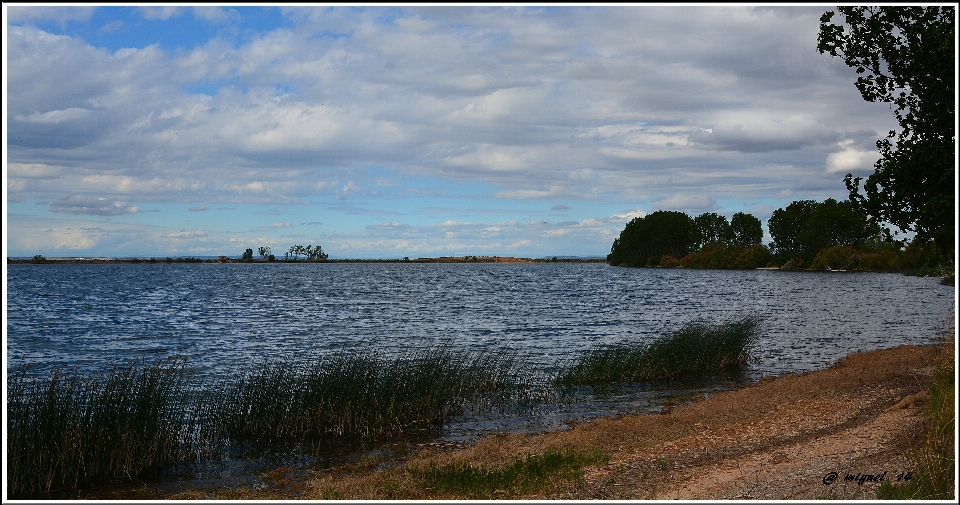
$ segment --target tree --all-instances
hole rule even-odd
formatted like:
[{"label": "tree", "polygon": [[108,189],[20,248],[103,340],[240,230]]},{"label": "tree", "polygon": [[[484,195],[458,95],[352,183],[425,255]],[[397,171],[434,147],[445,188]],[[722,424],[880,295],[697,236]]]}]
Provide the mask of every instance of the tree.
[{"label": "tree", "polygon": [[268,246],[260,246],[258,249],[258,254],[261,258],[261,260],[265,259],[267,256],[271,255],[271,248]]},{"label": "tree", "polygon": [[715,213],[705,213],[694,218],[700,237],[699,243],[697,249],[701,248],[705,245],[710,244],[720,244],[725,243],[731,238],[731,231],[730,224],[725,217]]},{"label": "tree", "polygon": [[781,263],[785,262],[798,256],[802,256],[805,251],[800,236],[803,231],[805,223],[809,221],[810,217],[814,211],[817,202],[810,200],[793,201],[785,208],[778,209],[773,212],[768,222],[768,229],[773,240],[770,246],[771,251]]},{"label": "tree", "polygon": [[849,31],[843,25],[831,23],[836,12],[828,11],[821,17],[817,51],[841,58],[858,73],[856,85],[865,101],[890,103],[902,131],[890,131],[887,137],[876,142],[882,156],[875,165],[875,172],[865,180],[848,173],[844,179],[851,200],[861,209],[880,221],[888,222],[905,231],[915,231],[918,242],[931,239],[945,249],[953,249],[955,206],[954,172],[955,144],[955,79],[954,6],[873,6],[869,7],[839,7]]},{"label": "tree", "polygon": [[774,211],[768,223],[768,228],[774,241],[771,245],[772,252],[776,255],[781,264],[795,259],[802,266],[809,264],[820,250],[836,246],[846,246],[857,247],[868,243],[883,241],[883,235],[879,226],[863,212],[856,208],[852,202],[828,199],[823,202],[808,200],[796,201],[783,208]]},{"label": "tree", "polygon": [[241,258],[243,262],[244,261],[249,262],[253,260],[253,252],[252,248],[247,248],[243,254]]},{"label": "tree", "polygon": [[327,254],[323,253],[321,245],[317,245],[314,249],[312,245],[308,245],[304,250],[308,260],[326,260],[328,256]]},{"label": "tree", "polygon": [[734,214],[730,222],[731,238],[732,245],[737,246],[741,245],[745,247],[749,248],[761,243],[763,236],[762,224],[760,220],[751,214],[740,212]]},{"label": "tree", "polygon": [[699,237],[699,232],[693,219],[683,212],[671,211],[658,211],[643,217],[635,218],[629,222],[614,243],[607,258],[611,265],[643,266],[659,264],[661,257],[669,255],[677,259],[684,257],[694,249]]}]

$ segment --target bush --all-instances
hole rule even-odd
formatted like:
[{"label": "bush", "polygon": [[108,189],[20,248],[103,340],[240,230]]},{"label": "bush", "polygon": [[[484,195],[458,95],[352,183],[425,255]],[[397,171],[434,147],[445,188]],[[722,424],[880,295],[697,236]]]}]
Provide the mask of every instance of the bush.
[{"label": "bush", "polygon": [[668,254],[661,257],[658,266],[668,268],[675,268],[680,266],[680,262],[673,256]]},{"label": "bush", "polygon": [[815,257],[810,267],[815,270],[854,270],[858,268],[860,255],[856,249],[850,246],[836,246],[820,250]]}]

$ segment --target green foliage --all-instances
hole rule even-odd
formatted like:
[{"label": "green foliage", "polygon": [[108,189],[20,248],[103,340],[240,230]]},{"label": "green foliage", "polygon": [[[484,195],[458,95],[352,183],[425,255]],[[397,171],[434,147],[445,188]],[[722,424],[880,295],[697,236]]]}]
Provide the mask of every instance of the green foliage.
[{"label": "green foliage", "polygon": [[786,207],[774,211],[768,223],[768,228],[774,241],[771,245],[773,253],[781,264],[790,263],[802,268],[811,263],[819,251],[836,246],[860,246],[866,244],[880,242],[883,236],[881,229],[862,212],[857,210],[850,201],[837,202],[831,198],[821,202],[806,200],[793,202]]},{"label": "green foliage", "polygon": [[564,387],[583,385],[597,386],[607,384],[671,379],[686,375],[713,372],[746,365],[751,350],[762,332],[762,318],[755,315],[729,322],[715,323],[695,321],[686,324],[678,330],[655,340],[651,343],[623,341],[610,345],[595,347],[577,359],[563,366],[554,381],[557,386]]},{"label": "green foliage", "polygon": [[271,253],[271,248],[268,246],[261,246],[259,247],[258,248],[258,254],[262,260],[266,259],[268,256],[270,257],[274,256]]},{"label": "green foliage", "polygon": [[7,419],[8,451],[7,490],[11,497],[27,497],[41,491],[52,491],[62,494],[74,492],[82,485],[120,476],[138,476],[157,469],[162,465],[192,459],[206,450],[201,440],[185,441],[184,435],[195,432],[195,419],[190,416],[190,390],[181,360],[170,360],[145,366],[137,362],[115,366],[109,373],[90,376],[69,376],[59,371],[47,378],[29,377],[27,368],[14,373],[9,383]]},{"label": "green foliage", "polygon": [[699,232],[693,219],[683,212],[669,211],[658,211],[643,217],[638,217],[629,222],[614,243],[608,256],[608,260],[611,265],[642,266],[654,266],[659,264],[663,255],[668,254],[678,259],[690,253],[697,244]]},{"label": "green foliage", "polygon": [[920,241],[935,240],[945,253],[953,247],[955,219],[955,36],[955,11],[953,6],[859,6],[838,8],[847,26],[832,23],[835,12],[827,12],[821,17],[817,51],[839,57],[858,74],[856,85],[865,101],[890,103],[901,130],[891,131],[887,137],[876,142],[882,157],[875,165],[876,171],[865,180],[848,173],[844,180],[852,201],[875,219],[892,223],[902,230],[914,230]]},{"label": "green foliage", "polygon": [[763,244],[757,244],[751,247],[746,247],[741,244],[733,247],[722,244],[707,244],[699,251],[680,259],[680,265],[686,268],[739,269],[753,269],[767,266],[773,260],[773,256]]},{"label": "green foliage", "polygon": [[699,239],[698,249],[709,244],[720,244],[728,242],[732,237],[732,231],[731,226],[725,217],[714,213],[705,213],[694,218],[699,234]]},{"label": "green foliage", "polygon": [[511,402],[522,403],[525,389],[514,357],[508,353],[456,353],[445,346],[390,360],[383,356],[352,353],[312,360],[296,358],[263,363],[240,379],[224,388],[217,418],[225,420],[224,429],[235,450],[259,452],[274,450],[279,447],[338,439],[377,439],[435,432],[451,417],[460,413],[469,405],[475,410],[507,407]]},{"label": "green foliage", "polygon": [[858,268],[860,256],[858,251],[854,248],[850,246],[835,246],[830,248],[824,249],[818,252],[811,264],[810,268],[817,270],[854,270]]},{"label": "green foliage", "polygon": [[572,480],[582,478],[582,468],[586,466],[605,463],[610,458],[598,452],[584,454],[560,450],[550,447],[542,454],[531,454],[518,459],[503,467],[485,468],[462,463],[439,465],[433,463],[420,475],[430,487],[439,491],[470,499],[500,499],[534,493],[550,485],[555,479]]},{"label": "green foliage", "polygon": [[252,262],[253,260],[253,251],[251,248],[247,248],[241,257],[241,260],[247,262]]},{"label": "green foliage", "polygon": [[307,260],[311,261],[324,260],[328,259],[328,255],[322,251],[322,247],[318,245],[314,248],[311,244],[305,247],[301,245],[293,245],[285,255],[285,260],[288,259],[298,260],[301,255],[305,256]]},{"label": "green foliage", "polygon": [[740,212],[734,214],[730,222],[731,240],[732,245],[736,246],[741,245],[750,248],[761,243],[763,236],[762,224],[760,220],[753,215]]}]

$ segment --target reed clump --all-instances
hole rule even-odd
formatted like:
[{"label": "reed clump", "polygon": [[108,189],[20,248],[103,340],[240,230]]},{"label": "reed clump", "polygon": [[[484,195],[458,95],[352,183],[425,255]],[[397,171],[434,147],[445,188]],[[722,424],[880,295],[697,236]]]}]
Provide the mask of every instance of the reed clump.
[{"label": "reed clump", "polygon": [[116,365],[108,372],[84,376],[56,371],[47,378],[30,377],[26,368],[14,373],[8,383],[7,438],[8,455],[7,480],[10,497],[34,496],[39,492],[70,493],[84,484],[114,477],[143,475],[164,465],[184,460],[196,447],[184,439],[194,420],[187,417],[191,388],[187,381],[183,359],[159,360],[151,365],[138,362]]},{"label": "reed clump", "polygon": [[531,400],[528,392],[531,379],[510,352],[456,352],[446,345],[391,359],[379,353],[352,352],[327,357],[285,358],[263,362],[211,386],[187,371],[183,359],[162,360],[150,365],[137,361],[115,366],[110,371],[86,375],[58,370],[47,376],[30,375],[25,367],[8,378],[8,495],[13,498],[75,496],[80,488],[115,478],[140,478],[185,464],[216,462],[228,457],[254,457],[280,453],[307,453],[387,439],[400,439],[438,433],[449,419],[469,408],[473,411],[520,408]]},{"label": "reed clump", "polygon": [[622,341],[609,345],[593,347],[578,358],[561,367],[554,381],[557,387],[584,386],[599,386],[608,384],[667,380],[689,375],[716,372],[746,365],[762,330],[762,318],[758,315],[750,315],[737,320],[717,323],[702,321],[691,321],[679,329],[649,343]]},{"label": "reed clump", "polygon": [[221,423],[231,446],[238,450],[259,452],[289,449],[289,444],[312,444],[341,440],[377,440],[437,433],[450,418],[463,412],[468,406],[474,410],[504,409],[528,401],[524,395],[528,381],[514,356],[508,353],[479,352],[473,353],[455,352],[446,345],[418,352],[411,356],[390,358],[378,353],[353,353],[306,359],[287,359],[271,363],[263,363],[223,390],[221,403],[213,409],[217,422]]}]

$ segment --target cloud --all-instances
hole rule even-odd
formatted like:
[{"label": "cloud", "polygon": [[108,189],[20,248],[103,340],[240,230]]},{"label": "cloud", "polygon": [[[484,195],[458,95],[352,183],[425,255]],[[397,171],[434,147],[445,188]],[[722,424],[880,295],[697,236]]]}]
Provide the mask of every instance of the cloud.
[{"label": "cloud", "polygon": [[106,34],[117,31],[121,30],[124,26],[124,22],[120,20],[115,20],[104,25],[98,30],[97,34]]},{"label": "cloud", "polygon": [[239,12],[233,9],[226,9],[221,7],[209,6],[195,6],[193,9],[193,13],[195,17],[218,24],[221,24],[240,20],[240,16]]},{"label": "cloud", "polygon": [[72,195],[67,197],[59,199],[51,203],[49,208],[51,212],[61,214],[74,214],[100,216],[117,216],[130,214],[134,214],[140,211],[139,207],[129,205],[125,202],[108,200],[106,197],[94,198],[77,195]]},{"label": "cloud", "polygon": [[167,6],[153,7],[143,6],[139,9],[144,19],[155,20],[166,20],[172,17],[176,17],[182,15],[185,11],[185,7],[171,6]]},{"label": "cloud", "polygon": [[554,206],[549,209],[553,211],[558,211],[569,210],[572,208],[568,206],[563,204],[559,204]]},{"label": "cloud", "polygon": [[646,216],[646,212],[642,211],[638,208],[634,208],[611,216],[611,218],[617,220],[617,221],[628,222],[636,218],[641,218]]},{"label": "cloud", "polygon": [[669,197],[658,199],[654,201],[654,207],[661,210],[686,210],[696,212],[704,212],[716,210],[718,207],[715,201],[709,195],[705,194],[677,193]]},{"label": "cloud", "polygon": [[179,230],[181,231],[173,232],[169,233],[161,236],[164,238],[189,239],[192,238],[207,237],[208,236],[206,232],[202,230]]},{"label": "cloud", "polygon": [[846,140],[838,144],[842,149],[840,152],[832,153],[827,156],[826,161],[826,172],[830,174],[842,174],[851,173],[855,175],[866,175],[874,172],[874,164],[879,160],[881,156],[878,150],[874,149],[870,151],[863,151],[854,146],[854,140]]},{"label": "cloud", "polygon": [[292,227],[292,224],[288,222],[276,222],[271,225],[272,228],[288,228]]},{"label": "cloud", "polygon": [[18,115],[14,118],[18,121],[30,123],[53,124],[80,119],[88,116],[92,111],[85,109],[73,107],[63,110],[48,111],[43,113],[36,112],[26,116]]},{"label": "cloud", "polygon": [[193,212],[204,212],[209,210],[209,206],[193,206],[188,208],[188,211]]},{"label": "cloud", "polygon": [[93,6],[16,6],[12,5],[7,7],[6,11],[7,17],[7,22],[11,24],[16,24],[33,21],[53,21],[63,24],[67,22],[80,22],[89,20],[97,8]]}]

